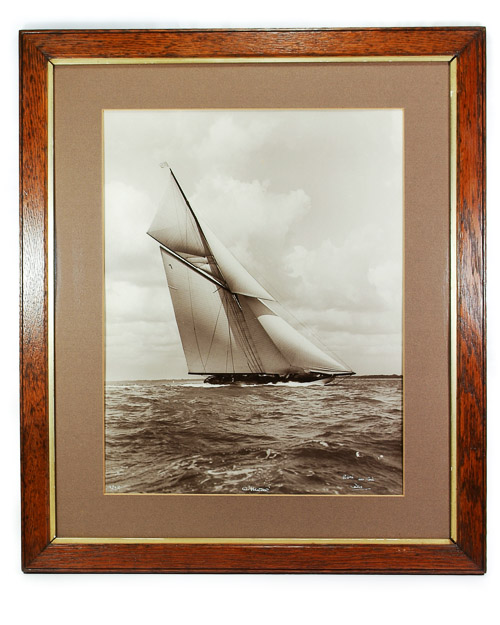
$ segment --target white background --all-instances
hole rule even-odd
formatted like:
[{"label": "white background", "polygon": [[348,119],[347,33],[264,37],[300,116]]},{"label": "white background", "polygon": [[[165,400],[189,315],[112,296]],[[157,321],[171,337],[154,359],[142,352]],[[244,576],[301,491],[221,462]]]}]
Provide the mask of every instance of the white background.
[{"label": "white background", "polygon": [[[498,260],[499,256],[498,179],[498,91],[500,22],[494,1],[480,0],[473,2],[422,0],[418,2],[360,0],[346,3],[311,0],[304,2],[257,0],[241,3],[225,0],[175,2],[143,0],[133,3],[115,0],[78,3],[56,0],[39,1],[28,0],[18,3],[7,3],[3,9],[0,40],[3,77],[1,128],[1,183],[5,197],[1,213],[2,323],[0,327],[2,398],[2,508],[1,613],[6,623],[157,623],[377,623],[498,623],[499,552],[498,475],[498,357],[499,341]],[[55,28],[306,27],[421,26],[426,25],[482,25],[488,28],[488,82],[489,261],[489,571],[485,577],[377,576],[271,576],[51,575],[23,575],[20,570],[19,444],[17,374],[18,273],[17,268],[18,239],[17,194],[18,164],[18,99],[17,30],[22,29]]]}]

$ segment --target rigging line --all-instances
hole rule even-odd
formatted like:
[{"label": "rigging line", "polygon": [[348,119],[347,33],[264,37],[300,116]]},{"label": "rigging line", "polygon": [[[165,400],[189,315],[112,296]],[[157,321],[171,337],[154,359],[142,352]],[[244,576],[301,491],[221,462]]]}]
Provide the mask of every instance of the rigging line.
[{"label": "rigging line", "polygon": [[183,198],[195,221],[199,229],[202,231],[201,227],[195,214],[186,196],[175,175],[172,170],[170,168],[170,172]]},{"label": "rigging line", "polygon": [[325,344],[313,330],[299,319],[292,313],[279,301],[275,299],[273,303],[268,305],[267,300],[259,300],[263,304],[270,308],[273,313],[276,314],[272,307],[275,306],[283,311],[283,318],[292,328],[295,326],[286,319],[287,316],[293,320],[300,329],[307,339],[311,341],[318,348],[325,352],[326,355],[336,360],[348,370],[352,371],[351,367],[344,361],[331,349]]},{"label": "rigging line", "polygon": [[[228,372],[228,362],[230,351],[231,332],[230,327],[230,323],[225,306],[224,306],[224,310],[226,314],[227,324],[228,337],[226,345],[226,353],[225,372]],[[220,294],[221,300],[221,304],[224,305],[224,299],[226,297],[226,293],[224,291]]]},{"label": "rigging line", "polygon": [[[232,344],[232,335],[230,321],[228,316],[228,325],[229,345],[229,353],[231,358],[232,370],[235,374],[234,359]],[[229,297],[227,294],[224,294],[226,298]]]},{"label": "rigging line", "polygon": [[[268,339],[282,357],[285,362],[287,362],[289,367],[291,368],[293,367],[292,363],[288,357],[284,354],[277,344],[272,338],[261,323],[253,311],[249,310],[255,320],[259,325],[262,330]],[[262,304],[264,303],[258,299]],[[248,307],[248,303],[246,306]],[[275,311],[270,311],[273,312]]]},{"label": "rigging line", "polygon": [[[184,213],[185,217],[184,224],[185,242],[187,247],[188,237],[188,220],[189,214],[191,214],[195,224],[190,223],[194,235],[197,234],[205,251],[208,251],[213,258],[213,254],[207,242],[200,224],[196,216],[176,178],[170,167],[169,168],[170,173],[173,178],[180,193],[190,213]],[[147,233],[162,246],[169,253],[186,264],[194,270],[199,272],[200,274],[224,288],[227,288],[227,285],[223,284],[224,279],[216,262],[214,264],[223,283],[215,277],[187,261],[179,254],[166,246],[150,232]],[[175,215],[179,232],[182,233],[182,225],[180,221],[179,211],[175,210]],[[172,203],[175,207],[175,195]],[[209,258],[207,256],[207,264],[210,264]]]},{"label": "rigging line", "polygon": [[241,327],[240,321],[238,317],[238,310],[235,310],[234,305],[234,301],[230,301],[229,307],[232,317],[234,323],[235,329],[239,333],[234,337],[237,341],[239,337],[239,342],[249,370],[254,373],[255,365],[252,359],[252,354],[246,341],[245,342],[245,337]]},{"label": "rigging line", "polygon": [[192,299],[191,280],[191,276],[188,272],[188,284],[190,303],[191,312],[191,316],[193,323],[193,331],[200,359],[201,364],[206,372],[206,366],[203,366],[203,360],[198,340],[194,318],[193,305]]},{"label": "rigging line", "polygon": [[184,221],[184,236],[185,248],[189,250],[188,239],[188,235],[189,229],[188,231],[189,214],[184,210],[183,209]]},{"label": "rigging line", "polygon": [[148,233],[153,239],[159,243],[161,249],[197,273],[215,284],[219,287],[229,291],[228,287],[222,283],[214,277],[195,265],[190,262],[180,255],[166,246],[157,239],[150,233]]},{"label": "rigging line", "polygon": [[199,231],[199,234],[202,240],[202,242],[209,254],[207,254],[207,261],[209,256],[213,259],[213,263],[219,274],[222,280],[225,282],[224,276],[219,266],[208,242],[206,238],[202,228],[197,216],[190,204],[172,169],[170,169],[171,174],[186,204],[194,220]]},{"label": "rigging line", "polygon": [[[166,203],[168,208],[169,203],[174,207],[175,221],[176,219],[178,232],[182,234],[182,229],[181,216],[178,211],[176,205],[176,199],[175,195],[169,184],[168,190],[170,191],[168,199]],[[187,234],[185,238],[186,248],[187,246]]]},{"label": "rigging line", "polygon": [[234,295],[231,293],[226,301],[228,309],[227,312],[229,321],[232,329],[235,340],[239,345],[246,360],[247,365],[250,371],[252,371],[252,363],[248,355],[243,339],[241,335],[241,330],[239,326],[237,312],[234,305]]},{"label": "rigging line", "polygon": [[[166,204],[174,207],[175,219],[177,224],[177,228],[179,233],[184,235],[184,243],[187,249],[189,248],[188,241],[189,214],[185,211],[181,202],[182,209],[178,211],[178,199],[173,189],[169,186],[170,193],[167,192],[168,198]],[[173,175],[171,170],[169,168],[171,175]],[[181,218],[184,216],[184,219]]]},{"label": "rigging line", "polygon": [[231,304],[235,322],[239,331],[243,352],[247,360],[247,363],[251,371],[256,372],[264,372],[264,368],[254,344],[240,303],[237,294],[232,294]]},{"label": "rigging line", "polygon": [[205,363],[205,370],[206,370],[213,342],[217,328],[220,313],[223,307],[222,305],[222,301],[221,301],[219,309],[215,323],[214,328],[211,339]]}]

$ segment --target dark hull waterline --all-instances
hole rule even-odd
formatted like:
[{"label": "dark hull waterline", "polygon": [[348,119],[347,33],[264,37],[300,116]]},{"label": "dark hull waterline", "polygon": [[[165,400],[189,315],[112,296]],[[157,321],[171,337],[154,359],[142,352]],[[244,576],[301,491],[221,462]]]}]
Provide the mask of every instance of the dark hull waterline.
[{"label": "dark hull waterline", "polygon": [[[221,385],[224,384],[247,385],[284,383],[292,382],[299,383],[310,383],[329,384],[333,383],[340,374],[320,373],[308,373],[276,374],[254,373],[247,374],[227,373],[212,374],[203,381],[207,384]],[[343,374],[340,376],[353,375],[353,373]]]}]

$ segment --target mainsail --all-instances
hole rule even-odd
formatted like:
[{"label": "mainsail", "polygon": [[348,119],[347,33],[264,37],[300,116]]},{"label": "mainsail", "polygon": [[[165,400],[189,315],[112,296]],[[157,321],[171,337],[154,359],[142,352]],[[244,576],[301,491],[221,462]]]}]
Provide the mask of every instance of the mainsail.
[{"label": "mainsail", "polygon": [[166,193],[147,233],[159,243],[162,258],[189,373],[194,374],[236,374],[241,375],[262,374],[280,376],[307,374],[336,375],[351,375],[353,371],[339,359],[326,353],[295,329],[277,312],[278,304],[267,290],[247,271],[207,226],[195,214],[171,169],[164,163],[168,170]]}]

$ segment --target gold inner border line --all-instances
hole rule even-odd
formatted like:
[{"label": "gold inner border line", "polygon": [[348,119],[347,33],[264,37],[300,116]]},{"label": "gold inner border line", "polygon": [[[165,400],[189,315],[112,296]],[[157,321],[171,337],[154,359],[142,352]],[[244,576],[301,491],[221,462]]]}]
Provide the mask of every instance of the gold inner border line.
[{"label": "gold inner border line", "polygon": [[54,177],[54,67],[49,62],[47,77],[47,109],[48,113],[47,124],[47,169],[48,173],[47,186],[47,291],[47,325],[48,347],[48,414],[49,448],[49,528],[51,538],[56,537],[56,495],[55,472],[55,342],[55,264],[54,260],[55,228]]},{"label": "gold inner border line", "polygon": [[[49,462],[50,516],[50,531],[54,544],[286,544],[294,545],[307,544],[397,544],[401,545],[424,544],[447,545],[455,542],[456,530],[456,494],[457,482],[456,469],[456,254],[456,60],[454,56],[440,56],[332,57],[289,57],[181,58],[146,59],[142,58],[85,58],[51,59],[48,63],[47,86],[48,179],[47,184],[48,203],[47,210],[48,279],[48,377]],[[451,471],[450,524],[451,539],[387,539],[285,538],[131,538],[57,537],[56,530],[55,428],[54,320],[54,223],[55,213],[54,188],[54,66],[87,65],[131,65],[248,63],[386,63],[401,63],[446,62],[450,64],[450,414],[451,418],[450,427],[450,467]]]},{"label": "gold inner border line", "polygon": [[417,545],[425,544],[432,545],[449,545],[453,542],[448,539],[413,539],[371,538],[367,539],[359,538],[351,539],[347,538],[343,539],[311,538],[128,538],[106,538],[88,537],[84,538],[74,537],[58,537],[53,540],[53,544],[179,544],[278,544],[287,544],[292,545],[309,544],[348,545],[352,544]]},{"label": "gold inner border line", "polygon": [[457,300],[457,199],[456,195],[457,177],[457,60],[451,60],[449,71],[450,91],[450,135],[449,139],[450,149],[450,169],[449,173],[450,187],[450,246],[449,250],[450,258],[450,346],[449,350],[450,358],[450,367],[449,371],[450,379],[450,533],[452,540],[456,541],[457,533],[457,428],[456,420],[457,416],[457,321],[458,317]]},{"label": "gold inner border line", "polygon": [[49,61],[54,65],[132,65],[147,64],[151,65],[164,64],[208,64],[223,63],[228,64],[275,63],[407,63],[438,62],[449,62],[454,58],[451,54],[444,56],[391,56],[369,57],[365,56],[353,57],[337,57],[333,56],[315,57],[225,57],[175,58],[169,57],[153,58],[55,58]]}]

